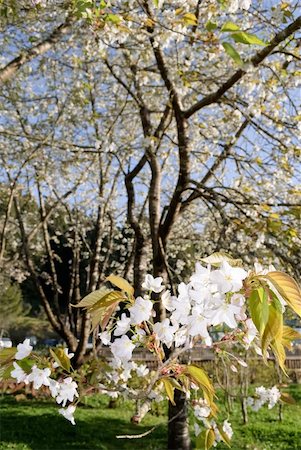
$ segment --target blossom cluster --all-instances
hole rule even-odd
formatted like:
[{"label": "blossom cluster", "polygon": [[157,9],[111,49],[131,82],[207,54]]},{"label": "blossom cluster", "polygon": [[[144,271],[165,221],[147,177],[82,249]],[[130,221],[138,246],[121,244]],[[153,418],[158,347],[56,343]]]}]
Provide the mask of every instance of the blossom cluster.
[{"label": "blossom cluster", "polygon": [[[221,435],[220,430],[215,420],[210,419],[211,412],[210,408],[208,404],[205,400],[201,400],[195,404],[193,408],[193,412],[196,420],[194,424],[194,430],[196,438],[200,434],[202,429],[199,425],[201,421],[205,428],[214,430],[214,436],[215,440],[212,446],[216,446],[222,439]],[[229,440],[232,438],[233,432],[231,424],[225,419],[222,426],[222,430],[226,435]]]},{"label": "blossom cluster", "polygon": [[[259,345],[260,335],[249,314],[249,299],[252,288],[260,289],[260,281],[266,274],[262,267],[257,265],[254,271],[248,272],[242,268],[230,265],[226,258],[221,258],[215,269],[209,263],[206,267],[198,263],[194,272],[187,283],[182,282],[178,287],[177,295],[173,295],[163,284],[163,279],[147,274],[143,284],[144,294],[135,298],[131,287],[126,281],[115,276],[108,277],[108,281],[118,286],[123,291],[100,290],[96,296],[97,305],[105,309],[100,303],[108,296],[114,294],[113,299],[119,298],[123,306],[116,309],[103,327],[103,331],[98,336],[103,345],[109,349],[109,357],[96,376],[98,391],[116,399],[120,395],[128,398],[159,402],[167,398],[173,402],[173,392],[175,388],[183,390],[191,404],[195,419],[195,433],[197,437],[203,434],[202,427],[210,433],[215,445],[220,441],[229,442],[233,433],[230,423],[226,420],[221,424],[217,424],[217,408],[214,402],[214,388],[207,374],[199,367],[180,363],[178,357],[194,347],[197,342],[206,347],[212,348],[218,354],[222,351],[228,359],[246,367],[246,363],[230,351],[220,350],[220,346],[238,344],[247,350],[252,346],[258,354],[262,354]],[[76,400],[79,396],[78,385],[68,369],[68,376],[57,380],[50,375],[59,365],[57,361],[52,362],[51,367],[41,368],[34,364],[28,374],[23,368],[21,362],[31,354],[32,348],[28,339],[17,346],[11,376],[26,384],[32,382],[35,389],[46,386],[57,403],[63,405],[59,412],[74,425],[74,414],[76,407]],[[249,397],[246,402],[255,411],[265,404],[271,409],[280,399],[281,395],[276,386],[270,389],[262,387],[257,388],[254,398]],[[148,350],[156,360],[157,370],[151,370],[144,364],[137,364],[133,357],[134,350],[140,348]],[[167,316],[161,319],[156,314],[159,297]],[[222,330],[222,338],[218,341],[214,340],[215,326]],[[60,355],[67,361],[74,356],[65,349]],[[237,372],[235,365],[231,363],[230,370]],[[284,308],[285,304],[283,298],[278,304]],[[83,299],[81,304],[86,305],[90,303]]]},{"label": "blossom cluster", "polygon": [[[157,347],[164,345],[169,349],[173,344],[176,348],[184,346],[192,348],[195,338],[199,338],[208,346],[212,346],[212,339],[208,330],[211,326],[224,325],[231,329],[236,329],[240,321],[245,322],[245,343],[249,345],[258,333],[252,321],[245,313],[245,297],[239,292],[243,286],[243,281],[248,275],[245,270],[237,267],[231,267],[229,263],[224,260],[219,269],[212,270],[210,266],[206,268],[197,263],[195,273],[191,276],[189,284],[180,283],[178,290],[178,296],[171,295],[170,291],[164,289],[161,277],[154,278],[148,274],[142,287],[148,291],[143,297],[139,296],[129,308],[123,313],[110,330],[104,331],[98,335],[103,344],[110,347],[114,360],[114,365],[120,366],[126,364],[130,361],[135,347],[145,344],[150,337],[157,343]],[[153,323],[154,309],[154,302],[151,298],[151,292],[161,293],[162,304],[169,313],[169,317]]]},{"label": "blossom cluster", "polygon": [[[78,388],[77,383],[73,381],[72,377],[68,377],[60,381],[50,378],[51,370],[49,367],[43,368],[39,368],[35,365],[31,366],[31,373],[26,373],[15,360],[13,363],[14,368],[11,372],[11,376],[16,379],[18,383],[22,382],[26,384],[33,383],[33,389],[39,389],[43,386],[48,387],[53,398],[55,398],[57,403],[65,407],[68,402],[73,402],[75,397],[79,396],[77,389]],[[33,348],[30,344],[30,339],[25,339],[23,343],[18,344],[15,358],[17,361],[21,361],[29,356]],[[64,408],[59,409],[59,413],[63,415],[67,419],[75,426],[75,423],[73,415],[76,408],[76,405],[69,405],[66,409]],[[68,349],[64,350],[66,356],[71,359],[74,355],[72,353],[68,353]],[[58,363],[53,363],[53,367],[54,369],[58,367]]]},{"label": "blossom cluster", "polygon": [[255,398],[251,397],[248,397],[247,401],[247,405],[251,407],[253,410],[257,412],[260,408],[266,404],[268,404],[268,408],[270,409],[274,407],[280,399],[281,395],[279,389],[275,386],[269,389],[262,386],[255,388]]}]

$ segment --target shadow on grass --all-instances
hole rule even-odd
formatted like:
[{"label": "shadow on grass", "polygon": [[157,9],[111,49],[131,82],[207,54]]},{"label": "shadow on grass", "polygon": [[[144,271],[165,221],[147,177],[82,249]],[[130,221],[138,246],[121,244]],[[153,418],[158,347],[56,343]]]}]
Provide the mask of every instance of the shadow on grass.
[{"label": "shadow on grass", "polygon": [[[165,450],[166,428],[161,424],[153,433],[141,439],[117,439],[116,435],[145,433],[151,426],[135,426],[122,419],[111,417],[105,417],[106,411],[102,409],[101,416],[99,410],[89,410],[89,414],[85,415],[88,411],[82,411],[76,418],[76,427],[72,425],[57,414],[56,410],[50,408],[50,403],[36,402],[31,406],[26,402],[18,404],[9,402],[0,402],[6,404],[1,413],[1,438],[0,449],[19,448],[38,450],[128,450],[132,449],[157,450]],[[108,414],[112,415],[112,410],[108,410]]]}]

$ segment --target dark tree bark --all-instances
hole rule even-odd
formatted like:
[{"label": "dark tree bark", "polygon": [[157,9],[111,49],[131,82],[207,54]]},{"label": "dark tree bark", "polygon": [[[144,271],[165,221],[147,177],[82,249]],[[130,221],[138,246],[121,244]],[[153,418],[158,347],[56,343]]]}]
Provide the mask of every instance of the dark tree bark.
[{"label": "dark tree bark", "polygon": [[186,395],[181,391],[175,389],[175,393],[174,397],[176,405],[174,407],[169,401],[169,413],[168,436],[168,450],[191,450],[191,445],[189,431],[188,415],[187,406]]}]

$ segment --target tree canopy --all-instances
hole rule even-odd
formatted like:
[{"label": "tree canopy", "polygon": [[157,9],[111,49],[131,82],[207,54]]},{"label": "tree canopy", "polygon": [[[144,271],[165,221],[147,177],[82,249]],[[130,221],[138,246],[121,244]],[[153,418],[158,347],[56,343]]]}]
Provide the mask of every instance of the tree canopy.
[{"label": "tree canopy", "polygon": [[[77,346],[78,332],[70,323],[73,319],[62,314],[58,304],[61,292],[57,271],[60,254],[56,241],[70,248],[69,266],[64,267],[70,278],[69,292],[65,294],[67,303],[78,303],[81,296],[97,288],[109,271],[116,271],[132,280],[138,291],[149,263],[155,275],[163,275],[172,285],[197,256],[223,249],[250,262],[257,256],[286,268],[298,276],[300,208],[300,175],[298,138],[300,131],[297,90],[300,58],[298,52],[301,19],[298,15],[298,2],[228,1],[84,1],[56,2],[44,1],[2,2],[1,55],[0,81],[2,86],[0,131],[1,153],[1,236],[0,263],[12,278],[21,272],[31,275],[52,326],[68,341],[73,351]],[[88,318],[80,327],[85,342],[89,333]],[[41,270],[41,259],[47,263],[47,271]],[[45,290],[45,279],[51,289]],[[107,256],[115,254],[115,262]]]}]

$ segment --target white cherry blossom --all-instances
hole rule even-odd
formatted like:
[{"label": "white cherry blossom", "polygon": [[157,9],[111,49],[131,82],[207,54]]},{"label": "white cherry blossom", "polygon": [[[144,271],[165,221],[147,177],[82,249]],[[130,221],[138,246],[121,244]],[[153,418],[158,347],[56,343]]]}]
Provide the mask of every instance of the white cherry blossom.
[{"label": "white cherry blossom", "polygon": [[142,287],[147,290],[150,291],[157,293],[160,293],[164,288],[165,287],[161,285],[163,280],[163,278],[162,277],[158,277],[154,278],[152,275],[148,274],[145,276],[145,280],[142,284]]},{"label": "white cherry blossom", "polygon": [[145,299],[141,297],[138,297],[135,301],[134,305],[133,306],[129,308],[130,316],[130,320],[133,325],[139,324],[143,322],[144,321],[148,321],[152,315],[153,303],[151,300]]},{"label": "white cherry blossom", "polygon": [[195,307],[192,312],[192,315],[188,317],[188,332],[191,337],[200,336],[204,339],[209,338],[208,327],[208,321],[203,316],[198,313],[198,312]]},{"label": "white cherry blossom", "polygon": [[199,405],[198,403],[194,408],[194,413],[195,417],[199,419],[206,418],[210,415],[211,411],[211,410],[206,401],[205,400],[201,401],[200,399]]},{"label": "white cherry blossom", "polygon": [[109,345],[111,341],[111,335],[108,331],[104,331],[100,333],[99,332],[98,336],[101,341],[103,345]]},{"label": "white cherry blossom", "polygon": [[28,384],[28,376],[20,366],[15,362],[13,362],[13,365],[15,369],[11,371],[11,376],[16,379],[17,379],[17,383],[19,383],[23,382],[26,384]]},{"label": "white cherry blossom", "polygon": [[120,338],[116,339],[111,345],[111,349],[113,356],[121,361],[128,361],[131,359],[133,350],[134,350],[135,346],[129,338],[125,335]]},{"label": "white cherry blossom", "polygon": [[240,313],[242,307],[235,305],[231,303],[227,303],[224,301],[222,301],[219,306],[219,307],[215,309],[210,312],[210,324],[214,326],[224,323],[230,327],[231,328],[236,328],[237,326],[237,321],[235,317],[236,315]]},{"label": "white cherry blossom", "polygon": [[178,330],[177,330],[174,336],[174,340],[175,346],[176,348],[186,344],[187,341],[189,337],[188,334],[187,328],[185,327],[182,328]]},{"label": "white cherry blossom", "polygon": [[78,386],[76,382],[70,377],[68,377],[61,382],[59,387],[59,391],[57,397],[56,396],[56,401],[59,405],[61,402],[63,407],[66,405],[67,401],[72,402],[73,402],[74,398],[79,396],[77,389]]},{"label": "white cherry blossom", "polygon": [[136,372],[139,377],[142,377],[146,376],[149,372],[149,370],[145,364],[142,364],[138,366],[137,365]]},{"label": "white cherry blossom", "polygon": [[52,371],[48,368],[42,369],[37,368],[37,366],[33,366],[31,372],[28,376],[28,380],[29,382],[33,382],[33,385],[34,389],[39,389],[42,385],[46,386],[50,386],[50,381],[49,377]]},{"label": "white cherry blossom", "polygon": [[241,289],[243,285],[243,280],[248,276],[247,272],[243,269],[235,267],[230,266],[230,265],[227,261],[223,261],[219,270],[216,270],[211,273],[211,280],[217,285],[219,292],[223,293],[232,292],[237,292]]},{"label": "white cherry blossom", "polygon": [[158,322],[154,324],[153,329],[159,340],[169,348],[172,344],[174,338],[174,334],[177,330],[177,326],[176,325],[172,325],[170,324],[170,320],[167,318],[162,321],[163,322]]},{"label": "white cherry blossom", "polygon": [[116,322],[116,328],[114,332],[115,337],[116,336],[120,336],[127,333],[128,330],[129,332],[130,327],[131,319],[129,316],[128,318],[124,312],[121,316],[121,319]]},{"label": "white cherry blossom", "polygon": [[24,342],[17,345],[17,352],[15,355],[15,359],[20,360],[21,360],[27,357],[31,352],[33,348],[30,344],[30,339],[26,339],[23,341]]},{"label": "white cherry blossom", "polygon": [[243,340],[246,344],[246,348],[248,348],[258,334],[258,331],[251,318],[248,318],[245,322],[246,328],[247,326],[247,331],[244,336],[243,339]]},{"label": "white cherry blossom", "polygon": [[223,424],[223,431],[225,432],[229,439],[231,439],[233,435],[233,432],[231,423],[227,420],[225,420]]},{"label": "white cherry blossom", "polygon": [[74,405],[70,405],[66,408],[60,408],[58,412],[62,415],[69,421],[70,421],[72,425],[75,425],[74,413],[76,409],[76,406]]},{"label": "white cherry blossom", "polygon": [[163,307],[169,311],[173,311],[175,308],[174,304],[174,300],[177,298],[172,296],[169,290],[165,290],[161,296],[161,300]]},{"label": "white cherry blossom", "polygon": [[60,383],[53,379],[49,378],[49,389],[52,397],[54,398],[58,395],[60,388]]}]

